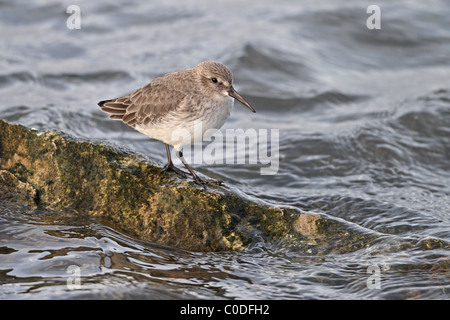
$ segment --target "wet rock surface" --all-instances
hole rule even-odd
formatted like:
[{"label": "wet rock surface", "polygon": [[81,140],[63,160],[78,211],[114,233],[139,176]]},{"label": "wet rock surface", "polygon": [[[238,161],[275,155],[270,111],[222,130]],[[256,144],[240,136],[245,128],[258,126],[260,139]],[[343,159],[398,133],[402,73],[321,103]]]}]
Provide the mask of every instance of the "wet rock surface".
[{"label": "wet rock surface", "polygon": [[0,201],[3,208],[19,205],[30,209],[69,215],[100,217],[116,228],[142,240],[184,249],[204,251],[239,250],[258,238],[301,244],[305,242],[323,242],[328,231],[333,229],[333,238],[339,239],[347,231],[339,229],[333,221],[324,220],[321,215],[303,212],[295,208],[273,207],[247,199],[231,191],[225,186],[202,188],[196,185],[190,180],[182,180],[171,173],[160,173],[161,169],[158,165],[145,160],[140,156],[120,149],[95,142],[78,140],[59,132],[50,131],[46,132],[34,130],[0,120]]}]

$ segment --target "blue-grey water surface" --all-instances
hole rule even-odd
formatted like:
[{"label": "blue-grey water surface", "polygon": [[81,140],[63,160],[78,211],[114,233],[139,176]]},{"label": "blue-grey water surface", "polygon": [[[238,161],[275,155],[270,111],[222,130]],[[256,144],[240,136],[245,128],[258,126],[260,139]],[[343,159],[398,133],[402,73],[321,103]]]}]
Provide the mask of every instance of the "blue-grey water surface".
[{"label": "blue-grey water surface", "polygon": [[[367,29],[369,1],[158,1],[83,1],[75,3],[81,8],[81,29],[68,30],[66,9],[74,1],[0,1],[0,118],[42,130],[57,129],[78,137],[111,142],[164,163],[165,147],[121,123],[110,120],[96,105],[98,101],[126,94],[169,71],[191,67],[203,60],[220,60],[233,70],[236,89],[258,110],[254,115],[238,103],[224,128],[280,129],[280,168],[276,175],[263,176],[256,165],[194,165],[201,173],[223,180],[236,191],[250,198],[320,213],[339,224],[343,230],[352,230],[373,239],[353,250],[346,251],[312,242],[309,248],[291,246],[264,239],[256,240],[241,252],[201,253],[163,247],[133,239],[99,220],[58,218],[44,213],[0,210],[0,299],[129,298],[178,299],[448,299],[450,295],[450,17],[450,1],[376,1],[381,10],[381,29]],[[76,288],[66,285],[71,264],[80,267],[81,285]]]}]

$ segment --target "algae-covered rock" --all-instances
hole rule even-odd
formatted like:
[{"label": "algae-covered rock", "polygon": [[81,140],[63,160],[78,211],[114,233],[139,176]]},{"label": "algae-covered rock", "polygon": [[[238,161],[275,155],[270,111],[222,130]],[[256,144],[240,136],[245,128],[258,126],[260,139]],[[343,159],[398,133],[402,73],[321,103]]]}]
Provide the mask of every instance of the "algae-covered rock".
[{"label": "algae-covered rock", "polygon": [[4,170],[0,170],[0,200],[4,206],[7,202],[10,204],[24,204],[29,206],[33,208],[37,208],[37,204],[38,196],[37,190],[32,187],[29,183],[23,182],[17,179],[11,172]]},{"label": "algae-covered rock", "polygon": [[179,179],[171,173],[160,174],[161,168],[137,155],[95,142],[80,141],[59,132],[46,132],[34,130],[0,120],[0,179],[0,201],[5,205],[13,198],[40,209],[58,211],[64,214],[95,216],[105,218],[118,229],[144,240],[190,250],[240,250],[257,236],[269,239],[297,238],[321,238],[326,231],[319,228],[321,217],[292,208],[271,207],[245,199],[223,187],[216,187],[205,190],[189,181]]}]

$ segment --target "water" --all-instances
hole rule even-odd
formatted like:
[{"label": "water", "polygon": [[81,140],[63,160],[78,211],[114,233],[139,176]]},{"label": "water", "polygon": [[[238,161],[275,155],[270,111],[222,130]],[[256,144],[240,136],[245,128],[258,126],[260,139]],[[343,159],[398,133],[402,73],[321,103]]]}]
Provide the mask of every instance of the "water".
[{"label": "water", "polygon": [[[195,165],[199,171],[223,180],[238,192],[277,205],[286,205],[322,213],[345,230],[355,230],[366,237],[350,251],[341,251],[338,243],[311,243],[309,248],[290,246],[273,241],[257,240],[241,252],[201,253],[157,246],[120,233],[100,219],[85,220],[56,217],[43,212],[0,210],[0,297],[25,299],[48,298],[78,298],[245,299],[448,299],[450,294],[450,30],[449,3],[443,0],[424,3],[378,1],[381,11],[381,30],[369,30],[366,26],[368,1],[285,1],[270,1],[166,1],[162,4],[131,1],[115,4],[104,1],[78,1],[81,12],[81,30],[69,30],[66,26],[68,1],[0,1],[0,118],[40,129],[58,129],[78,137],[112,142],[164,162],[165,151],[162,145],[107,117],[95,106],[98,101],[128,93],[159,75],[175,69],[190,67],[204,60],[221,60],[233,70],[236,88],[258,111],[254,115],[238,104],[224,128],[263,128],[280,130],[280,167],[277,175],[261,176],[257,165]],[[70,265],[80,266],[81,287],[71,290],[67,285]]]}]

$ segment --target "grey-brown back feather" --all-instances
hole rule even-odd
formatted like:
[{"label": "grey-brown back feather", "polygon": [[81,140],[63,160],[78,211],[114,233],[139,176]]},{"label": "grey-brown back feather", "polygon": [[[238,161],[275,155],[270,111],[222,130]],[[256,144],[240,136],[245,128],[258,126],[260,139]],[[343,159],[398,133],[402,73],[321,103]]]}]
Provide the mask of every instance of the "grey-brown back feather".
[{"label": "grey-brown back feather", "polygon": [[193,88],[195,88],[195,77],[186,77],[185,73],[188,72],[192,73],[192,69],[173,72],[157,78],[145,86],[127,95],[113,99],[102,101],[98,104],[104,112],[111,114],[110,119],[121,120],[132,127],[138,124],[146,125],[150,123],[155,123],[159,121],[168,113],[178,108],[183,100],[192,93]]}]

